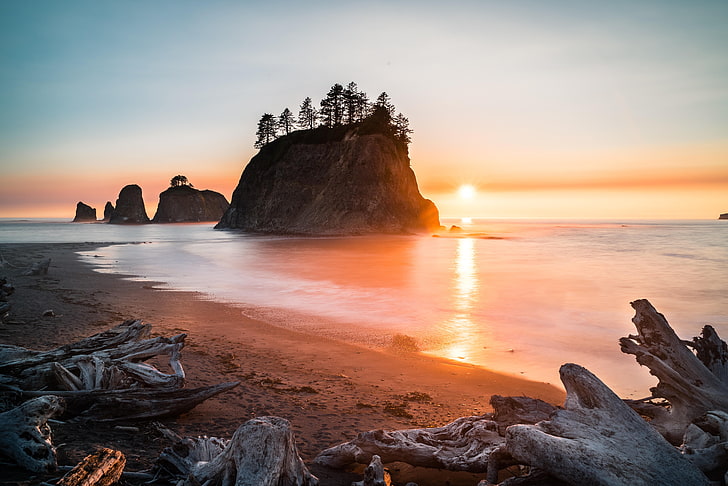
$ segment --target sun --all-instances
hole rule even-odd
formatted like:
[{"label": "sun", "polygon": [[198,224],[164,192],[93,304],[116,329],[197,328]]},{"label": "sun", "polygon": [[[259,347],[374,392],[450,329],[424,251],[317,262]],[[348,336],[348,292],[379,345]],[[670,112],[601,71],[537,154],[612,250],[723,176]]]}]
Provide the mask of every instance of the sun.
[{"label": "sun", "polygon": [[476,194],[476,189],[473,185],[467,184],[463,184],[458,189],[458,194],[461,199],[472,199]]}]

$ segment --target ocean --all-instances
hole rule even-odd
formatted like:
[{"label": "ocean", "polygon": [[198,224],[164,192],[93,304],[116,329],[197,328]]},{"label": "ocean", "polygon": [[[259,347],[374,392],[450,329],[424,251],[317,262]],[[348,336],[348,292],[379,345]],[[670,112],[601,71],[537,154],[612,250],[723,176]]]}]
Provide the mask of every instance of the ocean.
[{"label": "ocean", "polygon": [[568,361],[587,367],[622,397],[643,398],[657,381],[630,356],[619,352],[618,338],[635,332],[630,301],[646,297],[665,316],[682,339],[696,337],[705,324],[712,324],[723,338],[728,339],[728,221],[708,220],[672,221],[599,221],[443,220],[443,224],[461,226],[462,232],[448,232],[438,236],[375,236],[311,238],[250,235],[230,230],[214,230],[211,224],[121,226],[104,224],[74,224],[63,221],[0,219],[0,243],[104,242],[110,245],[79,253],[81,259],[100,272],[120,274],[139,281],[160,282],[159,287],[200,292],[206,298],[238,305],[242,314],[278,325],[372,347],[387,347],[392,341],[414,343],[424,353],[560,386],[558,367]]}]

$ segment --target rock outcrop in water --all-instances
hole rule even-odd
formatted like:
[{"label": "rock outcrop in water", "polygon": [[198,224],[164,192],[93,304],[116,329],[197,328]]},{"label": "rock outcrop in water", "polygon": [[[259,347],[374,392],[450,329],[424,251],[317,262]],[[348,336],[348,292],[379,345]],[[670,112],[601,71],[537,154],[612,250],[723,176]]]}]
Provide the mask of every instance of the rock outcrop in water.
[{"label": "rock outcrop in water", "polygon": [[724,214],[720,214],[719,219],[724,220],[728,220],[728,213],[722,213]]},{"label": "rock outcrop in water", "polygon": [[440,228],[438,211],[433,202],[422,197],[411,167],[406,143],[396,139],[386,125],[371,117],[360,123],[332,128],[323,127],[292,133],[265,145],[246,167],[233,194],[230,207],[215,228],[236,228],[254,232],[320,235],[341,235],[375,233],[403,233],[435,230]]},{"label": "rock outcrop in water", "polygon": [[212,221],[219,221],[229,206],[227,199],[220,193],[209,190],[197,190],[187,184],[174,187],[170,187],[159,195],[159,202],[157,211],[151,222],[156,223],[197,222]]},{"label": "rock outcrop in water", "polygon": [[150,222],[146,212],[142,194],[142,189],[135,184],[125,186],[120,192],[116,201],[116,205],[110,216],[109,223],[114,224],[142,224]]},{"label": "rock outcrop in water", "polygon": [[113,205],[110,201],[107,201],[104,210],[104,214],[103,221],[109,222],[107,221],[109,221],[114,210],[114,206]]},{"label": "rock outcrop in water", "polygon": [[75,216],[72,222],[95,222],[97,218],[96,217],[96,209],[80,201],[77,204]]}]

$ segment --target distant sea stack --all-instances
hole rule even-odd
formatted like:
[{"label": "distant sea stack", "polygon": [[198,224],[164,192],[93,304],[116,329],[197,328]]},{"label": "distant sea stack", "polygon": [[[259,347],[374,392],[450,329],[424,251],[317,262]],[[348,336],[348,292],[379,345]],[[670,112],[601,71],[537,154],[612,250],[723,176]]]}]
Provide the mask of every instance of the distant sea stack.
[{"label": "distant sea stack", "polygon": [[410,167],[407,145],[378,127],[375,121],[365,121],[355,126],[323,127],[291,133],[263,146],[247,165],[233,194],[230,207],[215,228],[236,228],[254,232],[317,235],[347,235],[373,233],[405,233],[437,230],[440,226],[438,210],[433,202],[420,196],[414,172]]},{"label": "distant sea stack", "polygon": [[168,189],[159,194],[159,202],[156,214],[152,220],[153,223],[203,222],[208,221],[219,221],[229,206],[227,199],[220,193],[209,190],[198,190],[188,185],[179,185]]},{"label": "distant sea stack", "polygon": [[89,206],[84,203],[79,201],[77,204],[75,216],[72,222],[94,222],[97,220],[96,213],[96,209]]},{"label": "distant sea stack", "polygon": [[142,224],[150,222],[146,212],[142,195],[142,189],[135,184],[125,186],[120,192],[116,201],[116,205],[110,216],[109,223],[114,224]]},{"label": "distant sea stack", "polygon": [[107,222],[109,221],[114,210],[114,208],[113,204],[109,201],[107,201],[104,210],[104,216],[103,221]]},{"label": "distant sea stack", "polygon": [[720,214],[719,219],[724,220],[728,220],[728,213],[722,213],[724,214]]}]

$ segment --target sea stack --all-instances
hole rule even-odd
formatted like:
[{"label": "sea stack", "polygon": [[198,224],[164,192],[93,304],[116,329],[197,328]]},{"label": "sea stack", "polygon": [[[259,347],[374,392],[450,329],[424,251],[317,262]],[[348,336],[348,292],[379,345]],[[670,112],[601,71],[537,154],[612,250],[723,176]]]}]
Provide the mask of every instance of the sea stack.
[{"label": "sea stack", "polygon": [[109,221],[114,210],[114,208],[113,204],[109,201],[107,201],[104,210],[104,216],[103,221],[109,222],[107,221]]},{"label": "sea stack", "polygon": [[227,199],[220,193],[209,190],[198,190],[188,185],[179,185],[168,189],[159,194],[159,202],[156,214],[152,220],[153,223],[203,222],[208,221],[219,221],[229,206]]},{"label": "sea stack", "polygon": [[142,195],[142,189],[135,184],[125,186],[120,192],[116,201],[116,205],[110,216],[109,223],[114,224],[144,224],[150,222],[146,212]]},{"label": "sea stack", "polygon": [[75,216],[72,222],[95,222],[97,218],[96,215],[96,209],[91,207],[80,201],[77,204]]},{"label": "sea stack", "polygon": [[728,213],[722,213],[724,214],[720,214],[719,219],[724,220],[728,220]]},{"label": "sea stack", "polygon": [[231,205],[215,228],[236,228],[253,232],[313,235],[349,235],[373,233],[391,233],[396,234],[433,231],[440,228],[438,211],[433,202],[421,196],[408,154],[407,144],[393,136],[387,125],[371,117],[361,123],[330,128],[324,127],[291,133],[267,144],[248,163],[232,196]]}]

